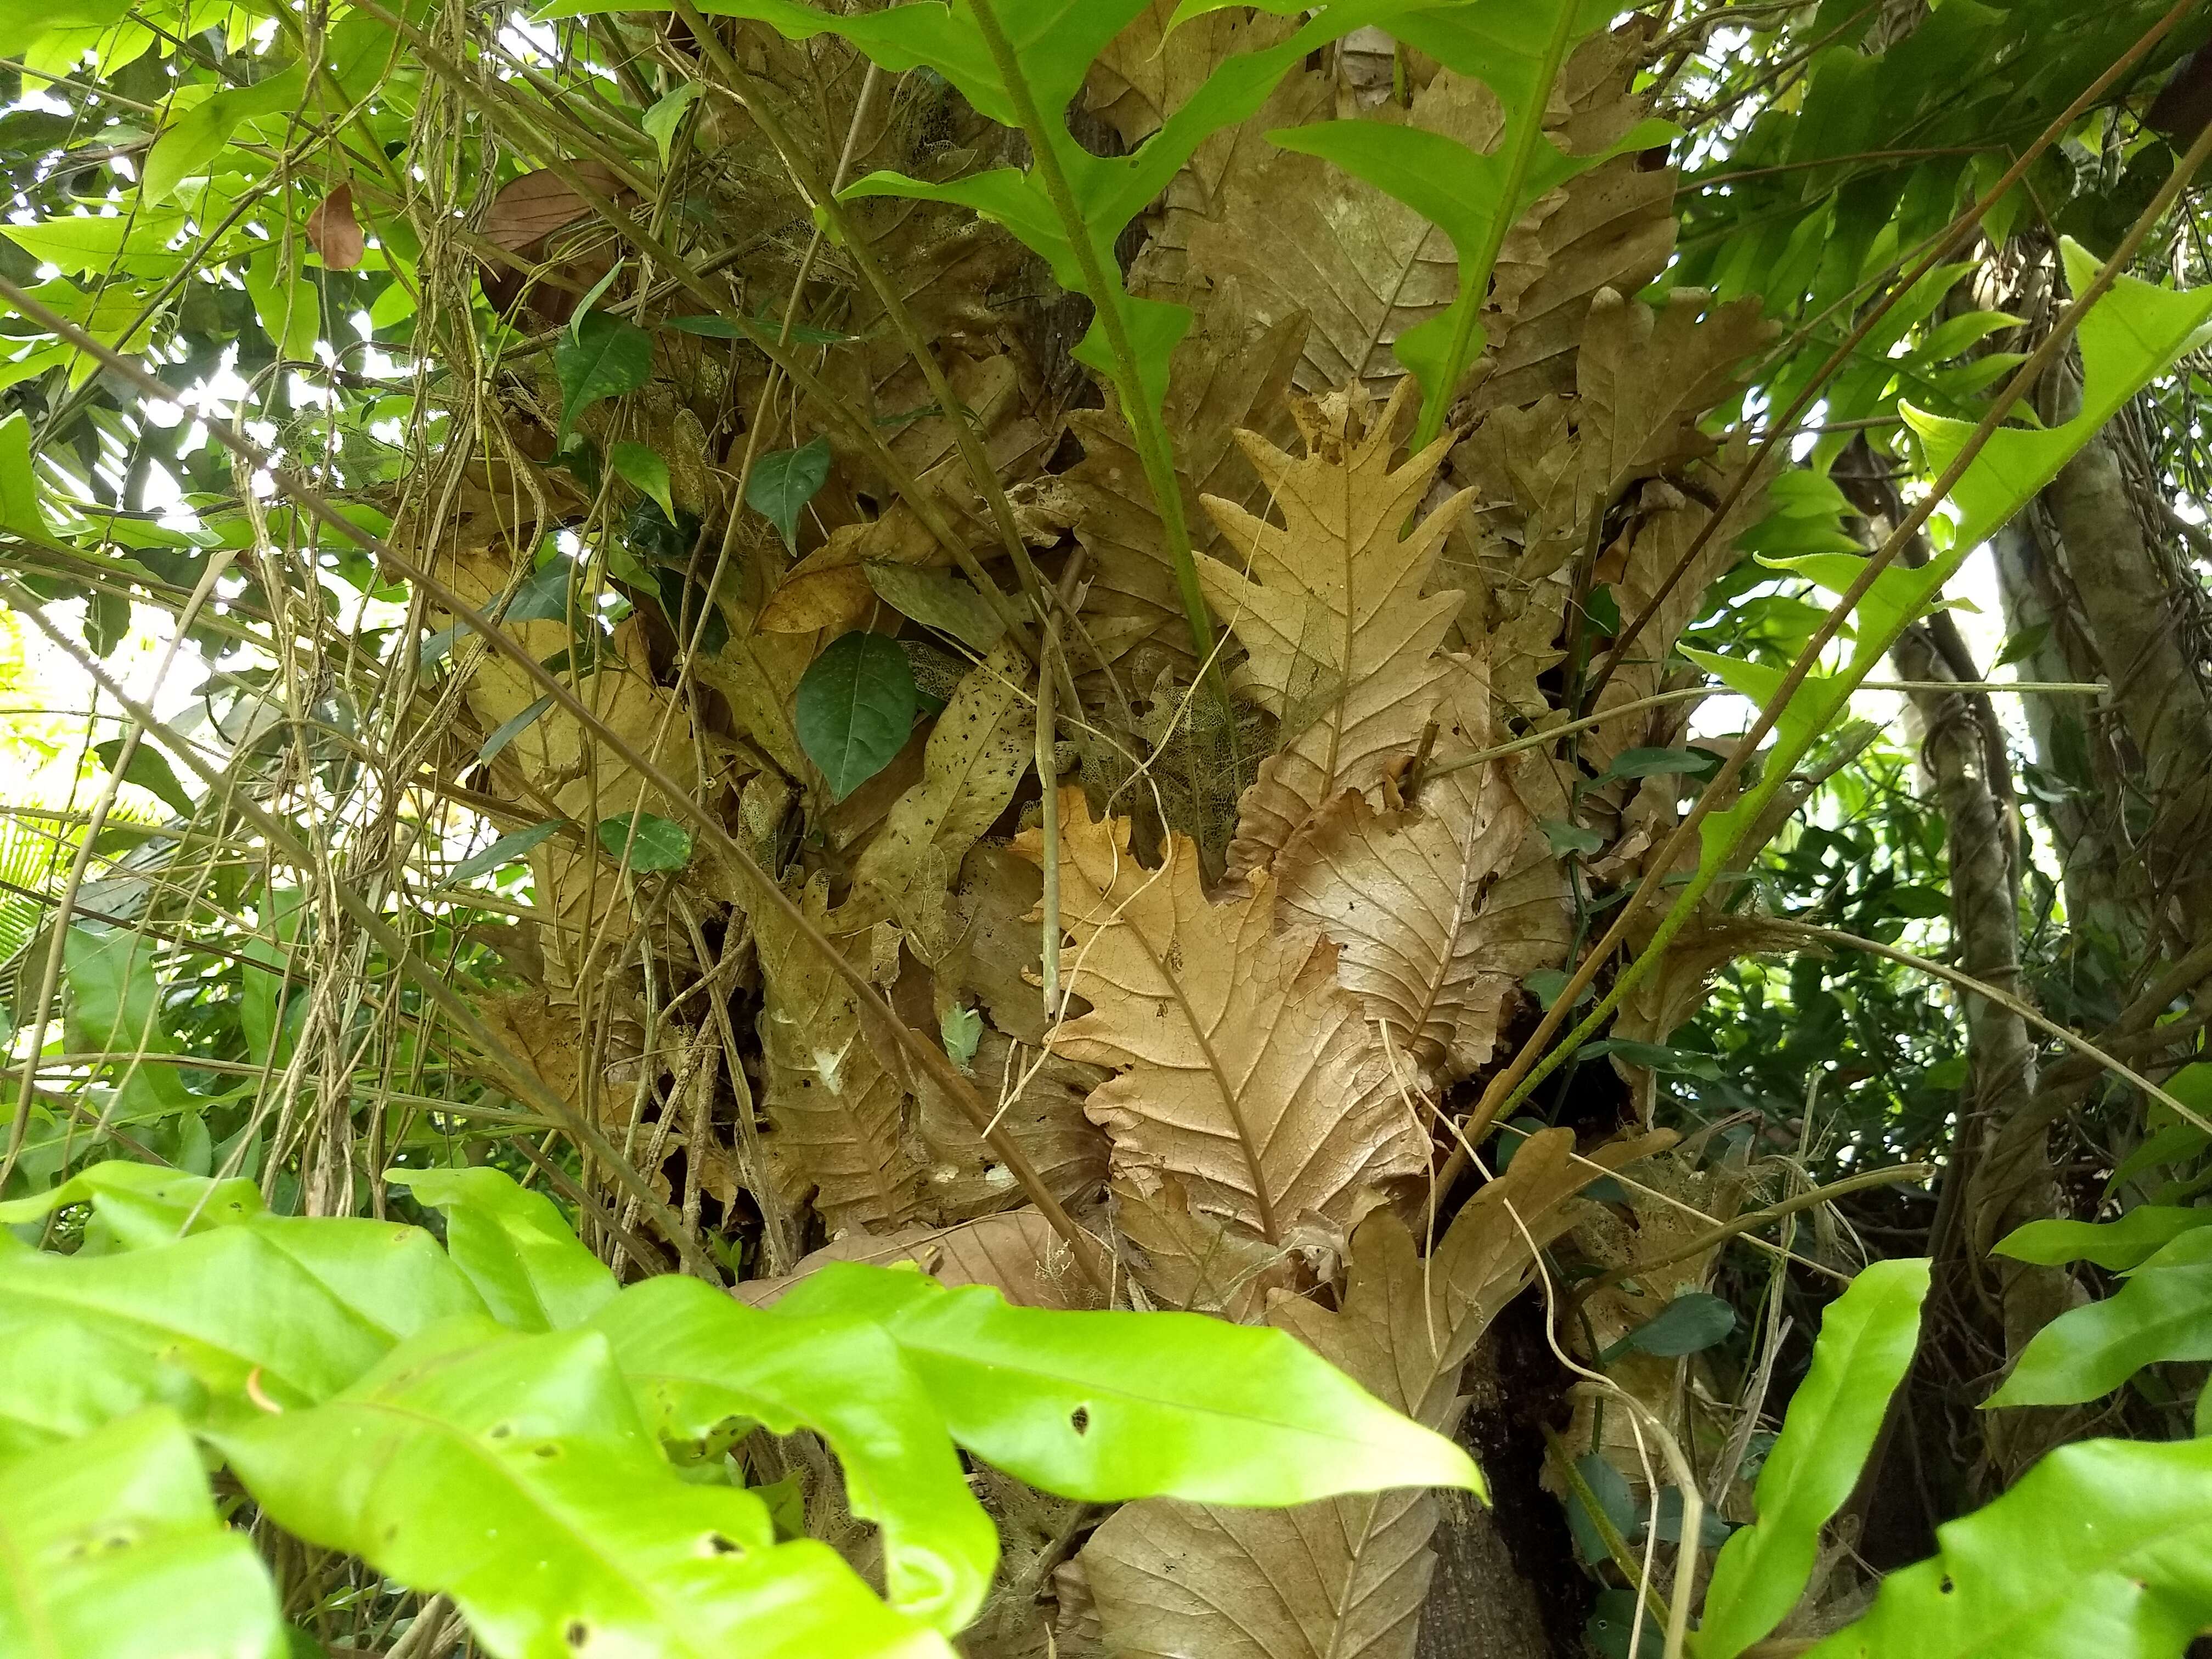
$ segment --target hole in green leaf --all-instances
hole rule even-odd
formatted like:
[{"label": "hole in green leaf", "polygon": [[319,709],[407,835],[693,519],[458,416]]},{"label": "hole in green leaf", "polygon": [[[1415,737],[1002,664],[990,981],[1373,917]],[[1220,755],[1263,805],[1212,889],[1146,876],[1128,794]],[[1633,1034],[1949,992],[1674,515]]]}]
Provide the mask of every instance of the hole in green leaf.
[{"label": "hole in green leaf", "polygon": [[581,1650],[590,1639],[590,1631],[588,1626],[582,1620],[572,1620],[563,1632],[563,1641],[572,1649]]},{"label": "hole in green leaf", "polygon": [[743,1546],[720,1533],[710,1533],[705,1540],[710,1553],[715,1555],[741,1555],[745,1552]]},{"label": "hole in green leaf", "polygon": [[1091,1419],[1087,1406],[1079,1405],[1070,1414],[1070,1425],[1079,1436],[1087,1434]]}]

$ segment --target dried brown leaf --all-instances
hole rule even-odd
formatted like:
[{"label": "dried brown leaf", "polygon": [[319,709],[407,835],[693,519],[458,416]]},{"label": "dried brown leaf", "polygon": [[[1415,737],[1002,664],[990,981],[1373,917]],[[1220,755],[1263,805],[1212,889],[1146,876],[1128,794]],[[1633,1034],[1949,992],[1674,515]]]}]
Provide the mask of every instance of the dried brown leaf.
[{"label": "dried brown leaf", "polygon": [[[526,173],[506,185],[495,195],[482,227],[484,239],[503,250],[529,257],[552,234],[592,215],[593,208],[556,172],[549,168]],[[580,159],[567,163],[568,169],[598,195],[613,201],[623,196],[625,188],[613,169],[595,160]]]},{"label": "dried brown leaf", "polygon": [[1114,1183],[1115,1215],[1128,1251],[1131,1274],[1152,1307],[1171,1310],[1203,1312],[1244,1323],[1258,1321],[1275,1293],[1289,1291],[1310,1280],[1298,1256],[1287,1246],[1269,1244],[1218,1217],[1192,1210],[1188,1187],[1171,1176],[1161,1176],[1150,1191],[1143,1194],[1127,1182]]},{"label": "dried brown leaf", "polygon": [[1437,568],[1439,547],[1473,498],[1462,491],[1439,506],[1401,539],[1400,532],[1421,504],[1450,445],[1445,437],[1394,470],[1395,422],[1410,402],[1402,391],[1378,420],[1358,390],[1309,406],[1304,416],[1308,453],[1298,460],[1249,434],[1242,441],[1285,521],[1279,528],[1234,503],[1209,499],[1206,506],[1236,550],[1237,562],[1203,556],[1200,572],[1209,600],[1249,653],[1238,679],[1281,724],[1281,744],[1245,798],[1230,858],[1231,873],[1265,867],[1307,817],[1343,790],[1377,791],[1395,760],[1413,751],[1436,709],[1449,669],[1435,655],[1464,596],[1456,592],[1423,594]]},{"label": "dried brown leaf", "polygon": [[[1524,907],[1491,911],[1488,892],[1523,852],[1531,821],[1503,765],[1492,763],[1447,771],[1423,786],[1416,805],[1378,812],[1355,790],[1339,794],[1293,836],[1276,861],[1281,916],[1318,928],[1340,945],[1339,980],[1359,999],[1368,1018],[1383,1028],[1419,1087],[1431,1093],[1489,1063],[1506,1006],[1529,971],[1552,964],[1565,943],[1563,920],[1555,908]],[[1486,687],[1468,670],[1455,686],[1453,702],[1466,708],[1463,725],[1486,731]],[[1480,747],[1463,739],[1439,746],[1439,763],[1449,763],[1455,749]]]},{"label": "dried brown leaf", "polygon": [[1011,643],[1003,643],[964,677],[927,738],[922,778],[894,803],[884,824],[857,861],[854,879],[883,901],[906,929],[916,952],[933,963],[950,946],[946,896],[975,839],[1001,814],[1034,759],[1035,722],[1024,659]]},{"label": "dried brown leaf", "polygon": [[[994,1117],[1024,1154],[1044,1187],[1072,1211],[1094,1204],[1105,1182],[1109,1146],[1103,1134],[1085,1114],[1085,1101],[1106,1077],[1100,1070],[1016,1042],[987,1025],[969,1068],[981,1095],[994,1104]],[[921,1085],[921,1138],[929,1158],[924,1177],[924,1203],[936,1218],[947,1223],[1001,1210],[1019,1191],[1012,1176],[964,1114],[925,1079]]]},{"label": "dried brown leaf", "polygon": [[[1301,1228],[1347,1229],[1379,1200],[1390,1183],[1425,1169],[1425,1145],[1365,1031],[1357,1002],[1334,982],[1335,947],[1310,930],[1274,931],[1273,884],[1262,877],[1243,896],[1209,904],[1200,884],[1194,847],[1173,837],[1160,870],[1146,871],[1129,852],[1127,821],[1093,822],[1079,789],[1061,793],[1061,916],[1075,947],[1062,957],[1065,984],[1092,1010],[1062,1027],[1051,1042],[1054,1051],[1118,1072],[1090,1097],[1088,1112],[1114,1139],[1113,1171],[1139,1197],[1150,1197],[1164,1173],[1185,1181],[1193,1210],[1231,1219],[1273,1245],[1291,1243]],[[1041,838],[1031,831],[1015,844],[1026,857],[1040,857]]]},{"label": "dried brown leaf", "polygon": [[[765,998],[758,1027],[769,1072],[763,1104],[773,1128],[763,1142],[772,1157],[815,1192],[815,1206],[830,1228],[884,1231],[914,1219],[919,1205],[921,1167],[905,1144],[908,1097],[902,1073],[885,1065],[864,1030],[856,995],[789,921],[763,906],[754,920]],[[870,940],[827,913],[825,880],[817,877],[804,894],[803,908],[851,957],[866,961]]]},{"label": "dried brown leaf", "polygon": [[882,1236],[850,1235],[807,1255],[788,1275],[746,1280],[733,1293],[756,1306],[769,1306],[818,1267],[834,1261],[885,1265],[911,1262],[949,1286],[988,1284],[1019,1305],[1042,1308],[1096,1308],[1100,1297],[1075,1264],[1073,1252],[1041,1213],[1029,1207],[997,1213],[950,1227],[907,1226]]},{"label": "dried brown leaf", "polygon": [[[1253,145],[1240,150],[1212,190],[1182,219],[1171,211],[1161,237],[1187,245],[1188,272],[1242,277],[1253,315],[1267,323],[1300,314],[1311,319],[1297,384],[1308,392],[1357,383],[1383,397],[1406,373],[1391,349],[1400,334],[1437,314],[1457,296],[1460,269],[1449,240],[1417,211],[1311,155]],[[1386,106],[1367,118],[1410,125],[1450,136],[1480,151],[1490,149],[1503,128],[1499,106],[1486,87],[1446,72],[1418,94],[1409,112]],[[1328,88],[1321,84],[1316,107],[1290,121],[1264,118],[1248,126],[1279,126],[1334,113]],[[1278,99],[1296,95],[1295,80]]]},{"label": "dried brown leaf", "polygon": [[327,269],[343,270],[356,269],[361,264],[366,251],[366,237],[354,210],[350,182],[342,182],[333,188],[309,215],[304,230],[309,244]]},{"label": "dried brown leaf", "polygon": [[[1226,545],[1199,503],[1202,496],[1218,496],[1257,509],[1264,503],[1264,490],[1235,439],[1239,428],[1287,437],[1283,397],[1297,356],[1304,324],[1295,318],[1263,329],[1245,316],[1234,283],[1205,307],[1176,354],[1164,419],[1175,443],[1188,527],[1198,551],[1224,551]],[[1159,519],[1128,430],[1111,410],[1071,411],[1066,424],[1084,446],[1085,459],[1061,477],[1061,489],[1082,545],[1089,551],[1092,585],[1084,613],[1095,640],[1118,634],[1124,649],[1139,639],[1153,639],[1188,659],[1191,642]]]}]

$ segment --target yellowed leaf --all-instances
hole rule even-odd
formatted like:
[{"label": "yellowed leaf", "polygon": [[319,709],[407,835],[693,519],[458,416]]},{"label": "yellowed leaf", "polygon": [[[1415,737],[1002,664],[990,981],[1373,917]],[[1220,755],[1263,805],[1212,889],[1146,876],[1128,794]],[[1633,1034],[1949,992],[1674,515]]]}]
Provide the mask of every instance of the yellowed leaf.
[{"label": "yellowed leaf", "polygon": [[971,846],[1003,811],[1034,760],[1035,722],[1029,665],[1010,642],[1003,642],[964,677],[927,738],[921,779],[900,797],[855,866],[855,880],[872,891],[900,921],[918,954],[934,962],[950,946],[946,896]]},{"label": "yellowed leaf", "polygon": [[[1170,1173],[1188,1185],[1192,1209],[1231,1219],[1272,1244],[1285,1244],[1303,1227],[1348,1229],[1397,1181],[1425,1169],[1425,1144],[1366,1033],[1357,1001],[1334,982],[1335,947],[1311,930],[1274,931],[1273,884],[1262,877],[1243,896],[1210,904],[1200,885],[1194,847],[1173,837],[1160,870],[1146,871],[1129,852],[1127,821],[1093,822],[1080,789],[1061,792],[1061,916],[1074,946],[1061,957],[1065,984],[1092,1007],[1053,1037],[1054,1051],[1114,1069],[1118,1074],[1091,1096],[1087,1109],[1114,1140],[1112,1170],[1141,1197]],[[1015,846],[1028,858],[1040,857],[1040,837],[1030,831]]]},{"label": "yellowed leaf", "polygon": [[847,526],[835,532],[828,543],[793,566],[759,611],[757,629],[771,634],[811,634],[823,630],[842,633],[864,623],[877,601],[854,545],[854,532],[864,527]]}]

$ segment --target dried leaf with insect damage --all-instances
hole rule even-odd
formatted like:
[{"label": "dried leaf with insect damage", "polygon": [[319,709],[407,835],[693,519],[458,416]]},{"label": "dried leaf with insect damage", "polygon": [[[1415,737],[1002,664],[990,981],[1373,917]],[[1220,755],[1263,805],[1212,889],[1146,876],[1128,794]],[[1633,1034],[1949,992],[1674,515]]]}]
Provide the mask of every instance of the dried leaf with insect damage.
[{"label": "dried leaf with insect damage", "polygon": [[[765,997],[758,1027],[769,1071],[763,1104],[774,1129],[764,1140],[772,1156],[815,1190],[814,1204],[833,1231],[851,1227],[879,1231],[914,1220],[919,1204],[920,1167],[905,1144],[908,1097],[902,1073],[884,1065],[863,1029],[857,996],[790,921],[763,906],[754,921]],[[803,896],[803,908],[833,940],[858,957],[867,949],[867,933],[844,926],[827,911],[825,879],[817,877]]]},{"label": "dried leaf with insect damage", "polygon": [[952,944],[947,915],[948,892],[971,846],[1006,807],[1033,760],[1035,722],[1025,661],[1010,643],[1003,643],[963,678],[926,741],[922,779],[902,795],[855,866],[854,878],[890,909],[924,960],[937,961]]},{"label": "dried leaf with insect damage", "polygon": [[1232,503],[1208,498],[1207,507],[1241,557],[1238,562],[1201,557],[1200,572],[1209,600],[1249,653],[1238,678],[1282,724],[1282,744],[1245,798],[1230,855],[1231,873],[1264,867],[1316,808],[1344,790],[1377,790],[1394,761],[1413,751],[1437,705],[1449,670],[1435,654],[1464,596],[1455,591],[1426,594],[1442,543],[1473,499],[1464,491],[1448,499],[1401,539],[1401,532],[1422,503],[1449,446],[1444,438],[1394,470],[1395,431],[1412,398],[1404,386],[1379,417],[1357,389],[1301,410],[1307,453],[1298,460],[1249,434],[1240,440],[1285,520],[1279,528]]},{"label": "dried leaf with insect damage", "polygon": [[[1383,1198],[1389,1185],[1425,1168],[1425,1143],[1366,1032],[1357,1001],[1334,982],[1335,947],[1310,930],[1274,931],[1273,885],[1262,877],[1243,896],[1210,904],[1200,885],[1195,847],[1172,837],[1159,870],[1147,870],[1130,854],[1128,821],[1094,822],[1079,788],[1061,792],[1061,917],[1074,946],[1062,954],[1064,983],[1092,1006],[1052,1038],[1054,1051],[1115,1069],[1118,1074],[1091,1095],[1087,1110],[1113,1139],[1112,1170],[1136,1194],[1148,1197],[1165,1174],[1186,1182],[1193,1210],[1231,1219],[1272,1244],[1283,1244],[1304,1228],[1346,1230]],[[1024,857],[1041,858],[1041,836],[1032,830],[1015,843]]]}]

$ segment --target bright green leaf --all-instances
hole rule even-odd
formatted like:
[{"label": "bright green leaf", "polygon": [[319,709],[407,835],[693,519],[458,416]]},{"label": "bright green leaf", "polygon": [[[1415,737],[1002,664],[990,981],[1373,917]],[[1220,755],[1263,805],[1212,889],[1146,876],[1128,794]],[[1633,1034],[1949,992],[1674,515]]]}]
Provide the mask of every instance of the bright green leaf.
[{"label": "bright green leaf", "polygon": [[841,1459],[854,1514],[883,1529],[890,1600],[903,1610],[951,1634],[972,1619],[988,1589],[998,1550],[993,1526],[969,1489],[945,1425],[890,1338],[872,1322],[848,1319],[790,1320],[748,1307],[695,1279],[666,1276],[630,1288],[592,1320],[612,1340],[617,1362],[639,1390],[664,1437],[696,1438],[732,1416],[755,1421],[780,1434],[805,1426],[823,1435]]},{"label": "bright green leaf", "polygon": [[2173,1659],[2212,1619],[2212,1440],[2153,1443],[2097,1439],[2061,1447],[2036,1463],[2014,1486],[1985,1507],[1938,1528],[1938,1555],[1886,1576],[1871,1611],[1811,1650],[1805,1659]]},{"label": "bright green leaf", "polygon": [[2212,1265],[2144,1266],[2111,1297],[2063,1313],[2033,1335],[2003,1386],[1985,1403],[1991,1408],[2016,1406],[2069,1404],[2095,1400],[2122,1386],[2135,1371],[2150,1364],[2172,1360],[2212,1359]]},{"label": "bright green leaf", "polygon": [[166,199],[185,178],[204,175],[241,124],[252,118],[300,109],[307,85],[305,69],[297,65],[249,86],[221,89],[165,125],[147,156],[142,179],[142,202],[150,207]]},{"label": "bright green leaf", "polygon": [[174,1414],[157,1408],[125,1417],[88,1437],[0,1465],[0,1653],[31,1659],[281,1659],[288,1651],[274,1586],[249,1538],[224,1526],[216,1514],[197,1448]]},{"label": "bright green leaf", "polygon": [[322,326],[319,298],[314,284],[299,269],[299,247],[273,244],[264,247],[246,265],[243,278],[262,328],[275,345],[280,357],[288,362],[313,363]]},{"label": "bright green leaf", "polygon": [[2094,1224],[2057,1219],[2028,1223],[1992,1246],[1996,1254],[2039,1265],[2056,1265],[2081,1259],[2113,1271],[2136,1267],[2182,1234],[2212,1224],[2212,1210],[2147,1205],[2130,1210],[2111,1223]]},{"label": "bright green leaf", "polygon": [[701,92],[696,82],[685,82],[658,100],[643,115],[640,123],[646,134],[654,141],[664,169],[669,165],[673,138],[686,111]]},{"label": "bright green leaf", "polygon": [[1930,1269],[1926,1260],[1903,1259],[1871,1263],[1824,1312],[1810,1370],[1793,1397],[1779,1437],[1761,1468],[1756,1489],[1758,1522],[1736,1532],[1721,1550],[1706,1593],[1703,1623],[1693,1642],[1697,1659],[1732,1659],[1772,1632],[1802,1595],[1818,1559],[1820,1533],[1855,1487],[1917,1345]]},{"label": "bright green leaf", "polygon": [[659,1455],[602,1334],[587,1329],[529,1335],[458,1323],[408,1345],[329,1404],[241,1425],[217,1437],[235,1471],[272,1519],[307,1541],[356,1554],[401,1585],[450,1595],[486,1648],[498,1655],[652,1654],[665,1659],[949,1659],[949,1647],[883,1605],[832,1550],[811,1540],[775,1545],[764,1505],[745,1490],[682,1481]]},{"label": "bright green leaf", "polygon": [[671,474],[665,459],[652,446],[636,441],[615,444],[607,454],[609,461],[620,476],[658,504],[672,523],[677,512],[671,493]]},{"label": "bright green leaf", "polygon": [[387,1170],[387,1181],[409,1188],[419,1202],[446,1212],[447,1253],[501,1322],[524,1330],[563,1329],[583,1322],[615,1295],[612,1274],[579,1241],[547,1197],[525,1189],[502,1171],[487,1167]]},{"label": "bright green leaf", "polygon": [[1097,1503],[1167,1495],[1200,1504],[1279,1504],[1400,1486],[1438,1485],[1482,1492],[1481,1475],[1455,1444],[1391,1412],[1286,1333],[1178,1313],[1066,1312],[1013,1307],[985,1285],[948,1290],[917,1275],[833,1262],[816,1271],[775,1306],[778,1318],[857,1315],[878,1319],[897,1343],[963,1447],[1034,1486]]}]

